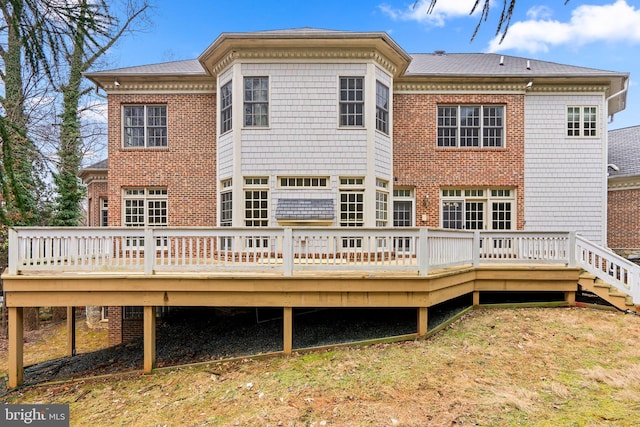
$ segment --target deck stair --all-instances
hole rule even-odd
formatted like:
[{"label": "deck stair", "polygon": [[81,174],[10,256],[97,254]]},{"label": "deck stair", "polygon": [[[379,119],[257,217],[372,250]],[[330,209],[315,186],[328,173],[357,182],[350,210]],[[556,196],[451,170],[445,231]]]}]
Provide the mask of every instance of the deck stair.
[{"label": "deck stair", "polygon": [[584,272],[580,275],[579,284],[583,290],[586,290],[596,295],[606,301],[613,306],[624,311],[628,310],[640,312],[640,305],[634,305],[631,296],[617,289],[613,286],[601,279],[596,277],[592,274]]}]

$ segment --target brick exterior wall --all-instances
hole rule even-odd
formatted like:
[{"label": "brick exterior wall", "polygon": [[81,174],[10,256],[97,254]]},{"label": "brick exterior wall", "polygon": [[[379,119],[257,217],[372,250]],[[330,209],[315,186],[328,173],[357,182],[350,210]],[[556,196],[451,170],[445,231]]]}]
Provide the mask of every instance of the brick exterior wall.
[{"label": "brick exterior wall", "polygon": [[87,186],[88,208],[88,217],[87,226],[100,226],[100,198],[108,198],[108,183],[105,181],[93,181]]},{"label": "brick exterior wall", "polygon": [[[168,226],[214,226],[216,222],[216,107],[215,94],[195,94],[170,94],[136,95],[110,94],[108,98],[108,114],[110,119],[108,127],[109,177],[108,189],[109,205],[109,226],[122,226],[122,189],[133,187],[166,187],[168,195]],[[167,148],[122,148],[122,106],[133,104],[167,104]]]},{"label": "brick exterior wall", "polygon": [[[453,94],[442,95],[426,94],[395,94],[393,112],[394,146],[393,150],[395,186],[416,186],[416,226],[440,227],[440,188],[445,187],[511,187],[516,189],[517,218],[515,227],[522,230],[524,222],[524,95],[475,95]],[[505,106],[505,148],[437,148],[437,108],[439,104],[457,105],[464,104],[497,104]],[[422,215],[426,215],[427,221],[422,221]]]},{"label": "brick exterior wall", "polygon": [[136,338],[143,336],[143,330],[144,326],[142,318],[138,319],[123,319],[123,307],[108,307],[108,313],[109,317],[108,322],[108,340],[110,345],[114,345],[129,341]]},{"label": "brick exterior wall", "polygon": [[615,249],[636,249],[640,248],[640,222],[638,218],[638,212],[640,209],[640,189],[630,189],[626,190],[617,190],[608,192],[608,247]]}]

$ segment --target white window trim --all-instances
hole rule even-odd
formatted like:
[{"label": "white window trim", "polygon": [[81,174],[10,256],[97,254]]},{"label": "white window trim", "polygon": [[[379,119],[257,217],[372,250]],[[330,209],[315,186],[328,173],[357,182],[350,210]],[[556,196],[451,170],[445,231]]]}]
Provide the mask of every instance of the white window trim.
[{"label": "white window trim", "polygon": [[[233,114],[233,100],[234,102],[233,95],[233,80],[229,80],[220,86],[219,94],[220,104],[219,118],[220,126],[220,135],[223,135],[232,131],[233,129],[233,123],[234,119]],[[223,97],[222,92],[223,88],[227,87],[229,84],[231,88],[230,98],[230,102],[228,108],[231,115],[230,120],[230,125],[229,129],[225,130],[223,129],[224,123],[222,115],[224,110],[222,103]]]},{"label": "white window trim", "polygon": [[[449,201],[451,202],[456,201],[462,202],[464,207],[465,202],[484,202],[484,209],[483,230],[492,231],[503,231],[507,232],[517,230],[517,210],[518,212],[516,189],[511,187],[499,187],[469,187],[465,188],[459,187],[444,188],[440,189],[439,214],[439,226],[444,229],[443,207],[443,203]],[[494,202],[510,202],[512,207],[511,212],[511,228],[507,230],[493,230],[492,205]],[[492,196],[492,190],[510,190],[510,196]],[[452,196],[443,196],[444,190],[460,190],[461,194]],[[482,190],[484,194],[481,196],[465,195],[465,191],[469,191]],[[466,230],[465,225],[466,224],[465,211],[463,211],[463,216],[462,220],[463,226],[462,230]]]},{"label": "white window trim", "polygon": [[[242,129],[259,129],[261,130],[270,129],[272,121],[271,119],[272,105],[271,99],[272,95],[272,79],[271,75],[265,74],[263,75],[244,75],[242,78],[242,91],[241,89],[242,97]],[[268,83],[268,94],[266,104],[267,102],[267,126],[251,125],[246,125],[245,108],[245,78],[266,78]]]},{"label": "white window trim", "polygon": [[[367,88],[367,79],[365,75],[339,75],[337,78],[337,104],[336,108],[337,114],[337,125],[338,129],[345,130],[349,129],[360,130],[366,129],[367,125]],[[341,85],[340,83],[342,78],[350,79],[357,78],[362,79],[362,92],[363,94],[361,103],[362,105],[362,125],[342,125],[341,122]],[[349,103],[355,103],[354,101]]]},{"label": "white window trim", "polygon": [[[599,109],[597,105],[582,105],[567,104],[565,108],[565,138],[570,140],[581,139],[597,139],[600,137],[601,129],[601,124],[599,118]],[[584,131],[584,108],[595,108],[595,117],[596,115],[595,124],[595,135],[583,135]],[[580,124],[579,131],[579,135],[568,135],[569,115],[569,108],[578,108],[580,113],[579,124]]]},{"label": "white window trim", "polygon": [[[436,149],[483,150],[503,150],[507,148],[507,104],[472,103],[470,104],[438,104],[436,107]],[[461,120],[460,111],[461,107],[479,107],[480,109],[479,146],[460,146],[460,131],[461,127],[460,120]],[[502,119],[502,145],[498,146],[485,146],[483,133],[484,125],[483,121],[484,117],[484,107],[502,107],[503,114]],[[438,118],[438,109],[441,107],[456,107],[458,111],[456,121],[456,146],[440,146],[438,140],[438,131],[439,127],[437,122]]]},{"label": "white window trim", "polygon": [[[121,107],[121,148],[129,150],[166,150],[169,146],[169,111],[168,104],[164,103],[151,103],[147,104],[123,104]],[[144,146],[127,146],[125,143],[126,136],[125,134],[126,122],[125,107],[144,107]],[[166,138],[167,140],[166,145],[162,146],[148,146],[148,139],[149,135],[147,130],[148,126],[147,119],[147,107],[165,107],[166,130],[167,134]]]}]

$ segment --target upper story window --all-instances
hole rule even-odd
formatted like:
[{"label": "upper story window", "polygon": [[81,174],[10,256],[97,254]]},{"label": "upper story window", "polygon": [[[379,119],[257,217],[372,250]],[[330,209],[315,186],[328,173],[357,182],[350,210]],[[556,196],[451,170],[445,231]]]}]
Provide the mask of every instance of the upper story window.
[{"label": "upper story window", "polygon": [[269,81],[268,77],[244,77],[244,126],[249,127],[269,127]]},{"label": "upper story window", "polygon": [[376,83],[376,129],[386,134],[390,133],[389,132],[389,88],[378,81]]},{"label": "upper story window", "polygon": [[123,121],[124,125],[123,130],[124,139],[123,144],[124,147],[167,147],[167,109],[166,105],[135,105],[135,106],[123,106]]},{"label": "upper story window", "polygon": [[437,147],[504,147],[504,106],[489,105],[485,106],[476,106],[460,105],[456,106],[439,106],[437,112]]},{"label": "upper story window", "polygon": [[364,77],[340,77],[340,100],[339,104],[340,126],[364,126]]},{"label": "upper story window", "polygon": [[220,131],[221,133],[225,133],[232,129],[232,82],[230,81],[221,87],[220,93],[221,101],[220,103],[221,107],[220,114],[220,120],[221,124]]},{"label": "upper story window", "polygon": [[597,136],[597,108],[594,106],[567,106],[567,136],[572,137],[593,137]]}]

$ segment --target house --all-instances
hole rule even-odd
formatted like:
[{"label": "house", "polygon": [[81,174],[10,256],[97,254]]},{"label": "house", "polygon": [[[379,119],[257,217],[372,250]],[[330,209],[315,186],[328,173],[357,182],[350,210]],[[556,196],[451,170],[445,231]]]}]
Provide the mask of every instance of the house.
[{"label": "house", "polygon": [[[283,227],[287,226],[382,227],[432,227],[473,230],[574,231],[599,244],[607,242],[607,118],[625,108],[629,74],[496,54],[432,52],[408,55],[387,33],[332,31],[305,28],[289,30],[222,34],[196,59],[86,73],[87,77],[108,94],[108,163],[102,161],[80,172],[89,189],[89,225],[135,226]],[[142,309],[111,307],[108,314],[112,342],[118,342],[141,331]],[[258,248],[268,244],[258,237],[245,244]],[[357,248],[361,240],[345,238],[341,244]],[[130,246],[143,244],[131,238]]]},{"label": "house", "polygon": [[608,246],[619,254],[637,262],[640,260],[640,190],[640,125],[626,128],[609,131],[608,170],[609,174],[608,183]]}]

